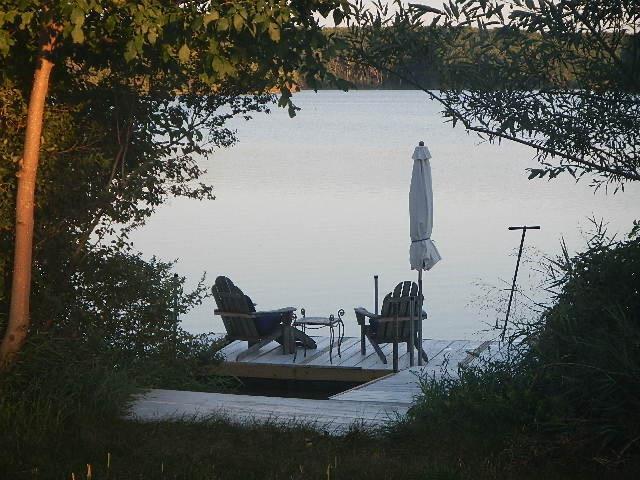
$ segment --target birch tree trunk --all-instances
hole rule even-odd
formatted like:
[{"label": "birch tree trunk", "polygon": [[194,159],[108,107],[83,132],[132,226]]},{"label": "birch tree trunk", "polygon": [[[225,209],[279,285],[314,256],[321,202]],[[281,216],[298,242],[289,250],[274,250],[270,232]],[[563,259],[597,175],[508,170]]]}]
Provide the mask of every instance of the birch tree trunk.
[{"label": "birch tree trunk", "polygon": [[5,370],[25,342],[30,324],[30,302],[33,244],[35,191],[45,104],[48,90],[50,74],[54,65],[49,58],[55,40],[54,36],[48,36],[48,41],[43,45],[34,75],[34,80],[29,103],[23,156],[18,174],[17,186],[14,261],[8,326],[0,347],[0,370]]}]

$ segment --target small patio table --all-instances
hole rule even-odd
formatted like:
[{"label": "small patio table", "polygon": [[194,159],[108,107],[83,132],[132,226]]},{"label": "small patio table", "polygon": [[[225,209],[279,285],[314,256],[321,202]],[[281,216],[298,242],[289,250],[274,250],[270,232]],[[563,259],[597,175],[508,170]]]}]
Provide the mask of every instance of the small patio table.
[{"label": "small patio table", "polygon": [[[294,327],[301,327],[303,333],[306,333],[307,328],[313,330],[328,327],[330,331],[329,351],[330,357],[330,363],[332,363],[332,353],[336,339],[337,339],[337,348],[338,356],[341,357],[341,344],[344,337],[344,324],[342,318],[345,312],[342,308],[337,311],[337,318],[332,314],[327,317],[306,317],[305,308],[301,309],[302,318],[296,318],[293,323]],[[307,348],[304,344],[304,356],[306,359]],[[297,348],[294,357],[294,362],[295,362],[297,355]]]}]

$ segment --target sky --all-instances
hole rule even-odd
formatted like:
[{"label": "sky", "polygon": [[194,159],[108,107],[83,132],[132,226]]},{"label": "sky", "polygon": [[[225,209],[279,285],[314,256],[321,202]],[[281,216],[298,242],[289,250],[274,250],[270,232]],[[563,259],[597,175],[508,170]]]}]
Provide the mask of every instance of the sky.
[{"label": "sky", "polygon": [[[407,4],[411,3],[416,4],[422,4],[431,6],[436,8],[440,8],[444,2],[444,0],[412,0],[408,1],[404,1],[403,3]],[[333,20],[330,15],[327,19],[321,19],[321,24],[327,27],[331,27],[335,26]],[[364,3],[367,6],[373,6],[376,2],[372,0],[365,0]],[[388,0],[386,3],[390,4],[395,3],[391,0]]]}]

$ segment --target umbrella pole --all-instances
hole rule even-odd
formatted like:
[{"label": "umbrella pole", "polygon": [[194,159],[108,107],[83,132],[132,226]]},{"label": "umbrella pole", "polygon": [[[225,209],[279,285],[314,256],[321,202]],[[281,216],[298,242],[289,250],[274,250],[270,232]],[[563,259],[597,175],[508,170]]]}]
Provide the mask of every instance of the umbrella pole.
[{"label": "umbrella pole", "polygon": [[418,320],[419,318],[418,325],[418,365],[421,366],[423,365],[422,349],[422,320],[423,300],[422,291],[423,287],[422,282],[422,276],[423,270],[420,268],[418,276],[419,297]]}]

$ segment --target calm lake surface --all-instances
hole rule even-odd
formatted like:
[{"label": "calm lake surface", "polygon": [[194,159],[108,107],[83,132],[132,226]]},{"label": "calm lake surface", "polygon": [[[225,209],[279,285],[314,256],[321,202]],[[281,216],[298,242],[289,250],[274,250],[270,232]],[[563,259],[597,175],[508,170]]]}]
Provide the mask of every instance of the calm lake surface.
[{"label": "calm lake surface", "polygon": [[[294,100],[303,110],[292,120],[284,110],[275,108],[271,115],[260,115],[250,121],[235,121],[240,143],[208,160],[206,180],[215,186],[216,201],[202,202],[180,199],[163,206],[133,240],[145,256],[179,260],[177,270],[194,286],[205,270],[211,285],[217,275],[225,274],[254,299],[259,310],[290,306],[305,307],[308,315],[326,315],[344,307],[347,336],[359,334],[352,307],[364,306],[373,311],[373,274],[380,275],[380,298],[400,281],[416,279],[418,273],[409,270],[409,244],[408,197],[413,147],[423,139],[431,150],[434,188],[434,239],[444,259],[424,276],[425,299],[430,318],[424,324],[425,338],[491,338],[495,333],[487,330],[505,310],[521,232],[508,232],[508,225],[541,225],[541,230],[527,232],[528,262],[520,266],[519,287],[541,300],[545,297],[534,290],[541,278],[535,271],[537,257],[560,253],[559,242],[563,236],[571,252],[583,248],[590,217],[606,220],[610,233],[626,234],[639,214],[640,190],[636,184],[615,195],[590,188],[588,178],[576,184],[569,176],[552,181],[527,179],[525,168],[534,166],[532,150],[515,144],[489,145],[474,135],[444,123],[437,106],[419,91],[372,91],[348,92],[325,91],[298,93]],[[225,331],[220,319],[213,316],[214,300],[210,299],[183,318],[183,327],[192,332]],[[527,314],[523,301],[516,304],[516,315]]]}]

